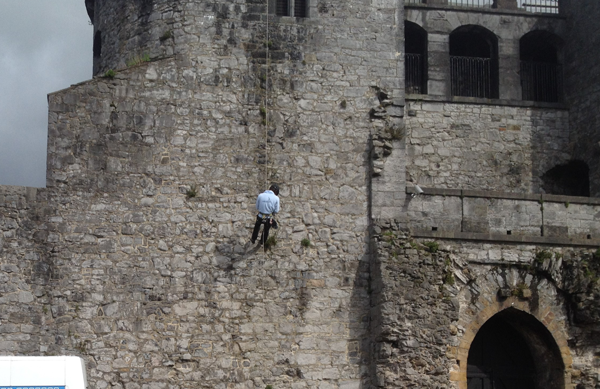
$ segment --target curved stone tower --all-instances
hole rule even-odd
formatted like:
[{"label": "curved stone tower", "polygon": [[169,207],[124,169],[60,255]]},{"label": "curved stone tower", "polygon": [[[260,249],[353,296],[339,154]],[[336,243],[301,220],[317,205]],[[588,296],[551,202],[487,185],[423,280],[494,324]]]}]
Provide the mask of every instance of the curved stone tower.
[{"label": "curved stone tower", "polygon": [[214,19],[213,4],[189,1],[147,0],[124,1],[112,0],[104,1],[86,0],[86,6],[91,20],[94,26],[94,74],[100,74],[109,69],[120,69],[145,57],[157,58],[190,51],[200,41],[190,37],[194,35],[214,35],[215,31],[209,31],[213,23],[206,23]]}]

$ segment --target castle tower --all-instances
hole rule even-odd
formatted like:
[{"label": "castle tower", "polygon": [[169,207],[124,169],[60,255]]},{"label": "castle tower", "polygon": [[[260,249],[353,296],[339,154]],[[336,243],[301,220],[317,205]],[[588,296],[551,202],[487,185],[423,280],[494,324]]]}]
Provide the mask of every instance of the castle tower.
[{"label": "castle tower", "polygon": [[[8,231],[2,248],[12,264],[21,259],[22,271],[16,272],[6,288],[16,294],[1,306],[12,326],[27,315],[35,319],[32,335],[2,346],[7,353],[80,354],[87,360],[89,383],[95,387],[265,388],[302,387],[358,388],[371,386],[372,347],[369,325],[370,227],[372,218],[397,211],[405,196],[396,181],[404,179],[401,152],[390,154],[392,147],[402,148],[403,93],[402,10],[395,1],[289,2],[242,2],[99,0],[85,2],[94,26],[94,79],[50,95],[47,189],[4,196]],[[276,245],[266,252],[248,243],[255,218],[254,200],[272,181],[280,185],[282,208]],[[14,204],[24,215],[8,212]]]}]

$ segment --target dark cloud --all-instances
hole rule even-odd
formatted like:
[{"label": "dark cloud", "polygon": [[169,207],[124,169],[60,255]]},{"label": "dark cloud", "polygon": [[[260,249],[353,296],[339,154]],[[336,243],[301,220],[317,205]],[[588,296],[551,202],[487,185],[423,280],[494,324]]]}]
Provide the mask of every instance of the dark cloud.
[{"label": "dark cloud", "polygon": [[0,0],[0,185],[10,185],[45,186],[47,119],[47,94],[91,78],[92,68],[92,29],[85,8],[84,0]]}]

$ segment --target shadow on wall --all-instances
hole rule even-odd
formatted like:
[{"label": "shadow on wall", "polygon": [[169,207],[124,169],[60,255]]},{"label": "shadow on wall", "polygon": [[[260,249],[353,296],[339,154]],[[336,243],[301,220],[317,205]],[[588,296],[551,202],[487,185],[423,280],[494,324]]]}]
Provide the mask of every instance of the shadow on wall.
[{"label": "shadow on wall", "polygon": [[[354,283],[350,303],[349,316],[350,338],[348,346],[348,359],[353,365],[357,366],[361,369],[360,373],[361,384],[360,388],[367,388],[371,387],[368,371],[371,360],[371,340],[369,336],[370,299],[371,295],[370,284],[370,257],[368,254],[363,256],[358,264],[354,278]],[[350,281],[348,277],[345,277],[344,282]]]}]

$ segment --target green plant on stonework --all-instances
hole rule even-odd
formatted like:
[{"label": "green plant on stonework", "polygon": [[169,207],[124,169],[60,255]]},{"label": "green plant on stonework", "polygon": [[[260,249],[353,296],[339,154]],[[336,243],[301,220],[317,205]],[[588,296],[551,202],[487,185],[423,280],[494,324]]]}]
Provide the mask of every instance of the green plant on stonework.
[{"label": "green plant on stonework", "polygon": [[277,245],[277,240],[275,236],[270,236],[265,243],[264,246],[265,251],[268,250],[272,250],[273,247]]},{"label": "green plant on stonework", "polygon": [[404,136],[404,131],[403,129],[398,127],[398,126],[393,125],[391,126],[387,126],[385,130],[389,135],[391,139],[396,140],[402,140]]},{"label": "green plant on stonework", "polygon": [[82,341],[77,343],[75,347],[80,353],[85,354],[89,347],[89,341]]},{"label": "green plant on stonework", "polygon": [[104,77],[107,78],[113,79],[114,78],[116,74],[114,70],[110,69],[104,73]]},{"label": "green plant on stonework", "polygon": [[450,271],[449,271],[445,273],[443,281],[444,284],[449,285],[451,286],[455,284],[455,279],[453,273]]},{"label": "green plant on stonework", "polygon": [[302,247],[306,247],[307,248],[311,246],[311,243],[309,239],[307,238],[305,238],[301,240],[301,245]]},{"label": "green plant on stonework", "polygon": [[340,106],[342,109],[346,109],[347,107],[347,102],[345,99],[341,101]]},{"label": "green plant on stonework", "polygon": [[265,389],[273,389],[273,386],[271,385],[266,385]]},{"label": "green plant on stonework", "polygon": [[540,264],[544,263],[545,260],[550,259],[552,258],[553,254],[550,252],[546,250],[541,250],[536,253],[534,260],[536,263]]},{"label": "green plant on stonework", "polygon": [[568,201],[564,203],[565,208],[568,208],[570,204]]},{"label": "green plant on stonework", "polygon": [[427,247],[429,252],[433,253],[437,252],[439,248],[439,244],[437,242],[433,241],[428,241],[430,242],[424,242],[423,245]]},{"label": "green plant on stonework", "polygon": [[262,118],[261,123],[262,125],[266,125],[267,111],[265,107],[264,106],[260,106],[259,111],[261,118]]},{"label": "green plant on stonework", "polygon": [[519,298],[523,298],[524,296],[524,290],[527,289],[527,285],[523,283],[519,283],[516,288],[511,291],[511,295]]},{"label": "green plant on stonework", "polygon": [[600,259],[600,248],[598,248],[594,253],[593,255],[594,259]]},{"label": "green plant on stonework", "polygon": [[127,67],[131,67],[139,65],[145,62],[150,62],[150,58],[149,54],[145,53],[142,55],[137,55],[132,58],[128,61],[127,62]]},{"label": "green plant on stonework", "polygon": [[163,35],[158,39],[162,42],[169,39],[173,37],[172,31],[170,30],[168,30],[163,33]]},{"label": "green plant on stonework", "polygon": [[186,192],[186,196],[188,199],[197,197],[198,193],[197,192],[197,186],[194,184],[192,184],[188,190]]},{"label": "green plant on stonework", "polygon": [[394,235],[393,231],[387,230],[382,233],[382,236],[388,238],[392,238]]}]

